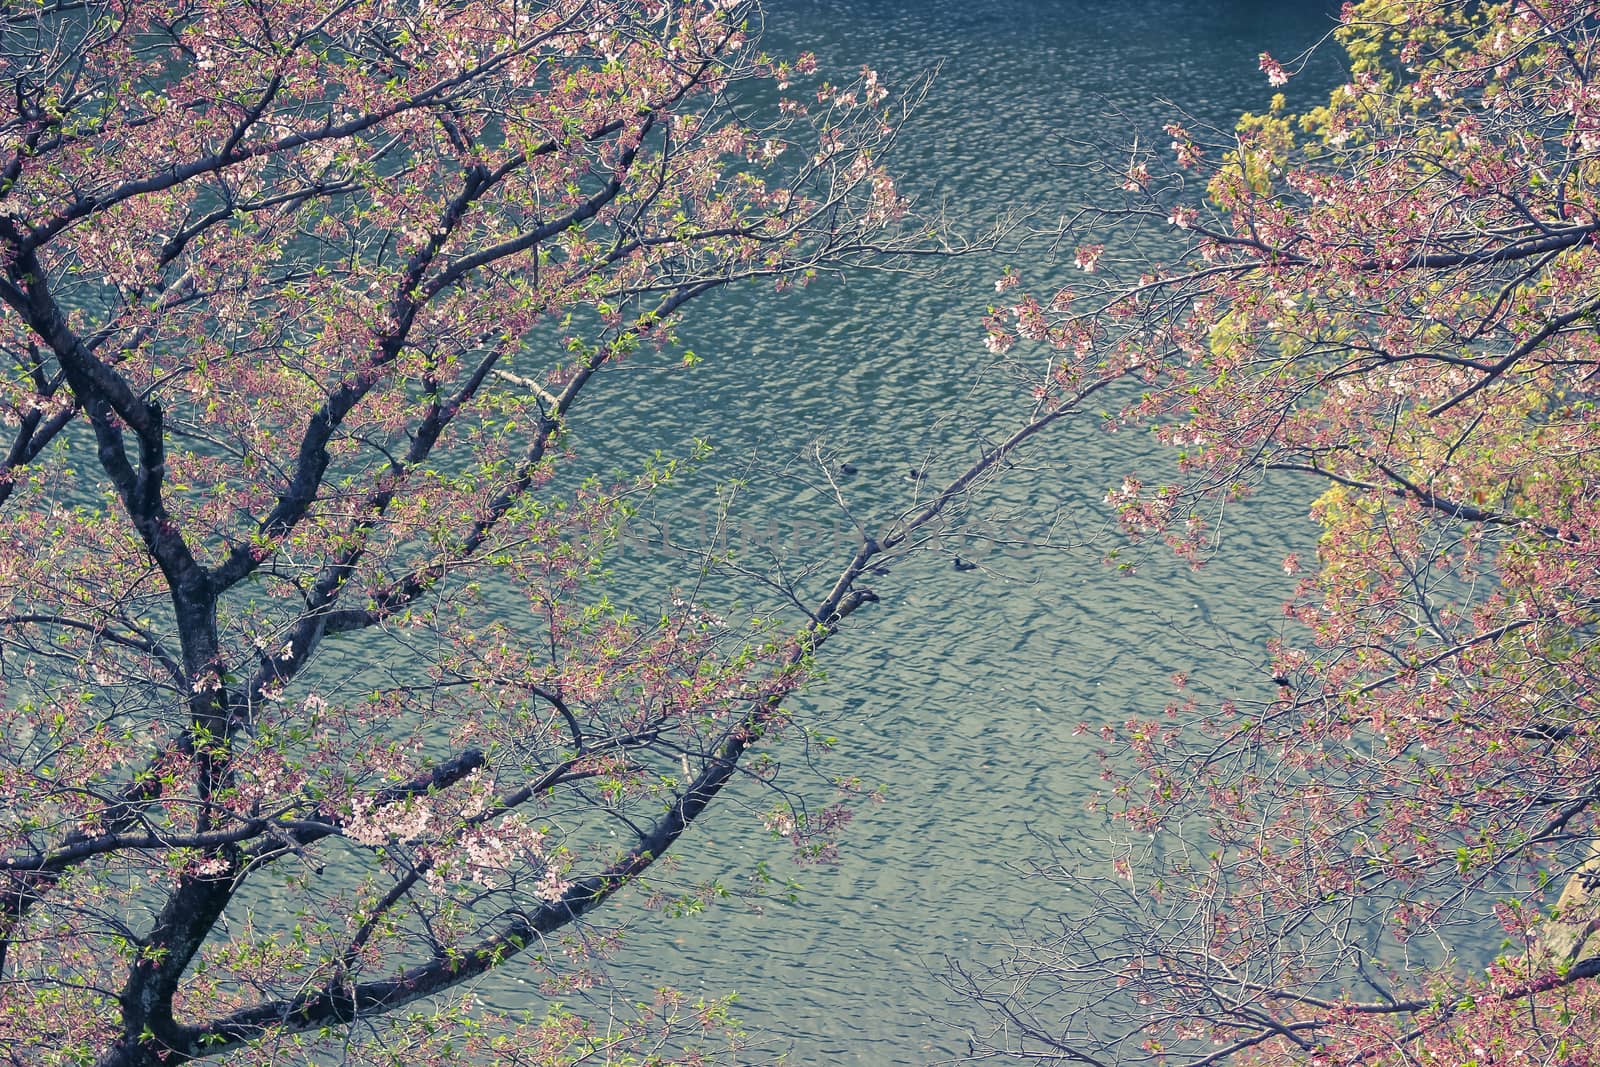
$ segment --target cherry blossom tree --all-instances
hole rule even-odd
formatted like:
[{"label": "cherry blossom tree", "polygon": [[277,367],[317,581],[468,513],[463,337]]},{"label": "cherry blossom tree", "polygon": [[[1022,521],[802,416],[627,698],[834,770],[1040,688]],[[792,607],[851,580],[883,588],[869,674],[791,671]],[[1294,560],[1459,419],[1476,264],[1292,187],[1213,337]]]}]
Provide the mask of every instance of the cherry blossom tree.
[{"label": "cherry blossom tree", "polygon": [[[0,6],[4,148],[0,148],[0,418],[0,1055],[15,1063],[155,1065],[215,1056],[246,1063],[470,1057],[504,1063],[655,1062],[690,1043],[710,1057],[731,1038],[722,1007],[669,995],[603,1030],[561,1013],[485,1023],[469,983],[515,960],[556,994],[589,982],[607,935],[583,921],[654,865],[736,776],[766,782],[772,769],[750,754],[788,725],[784,702],[845,617],[876,597],[856,584],[869,560],[911,538],[1055,416],[1045,410],[894,527],[867,537],[796,619],[730,624],[686,594],[670,603],[619,604],[594,583],[633,500],[676,475],[667,459],[624,479],[583,478],[568,431],[586,389],[620,361],[670,351],[676,318],[693,299],[740,280],[787,287],[823,269],[949,250],[933,231],[900,222],[907,208],[881,164],[910,106],[867,70],[841,84],[759,52],[753,6],[721,0],[161,0],[22,0]],[[794,804],[771,820],[804,847],[843,816]]]},{"label": "cherry blossom tree", "polygon": [[[1148,425],[1175,454],[1176,470],[1130,475],[1107,496],[1132,534],[1163,537],[1198,565],[1214,546],[1211,516],[1275,471],[1310,488],[1319,536],[1283,569],[1302,578],[1255,686],[1214,699],[1186,688],[1161,711],[1122,723],[1085,722],[1104,736],[1111,849],[1071,846],[1039,870],[1063,885],[1061,921],[1024,939],[1000,967],[966,976],[965,989],[991,1007],[997,1027],[976,1045],[986,1053],[1072,1063],[1585,1064],[1600,1058],[1600,909],[1591,850],[1600,833],[1600,344],[1595,335],[1600,303],[1600,9],[1565,0],[1473,4],[1366,0],[1345,6],[1335,35],[1349,72],[1324,105],[1291,117],[1282,96],[1223,136],[1184,118],[1102,165],[1116,203],[1073,220],[1079,282],[1051,296],[1019,297],[1025,278],[989,320],[989,347],[1037,362],[1040,402],[1092,380],[1120,381],[1111,426]],[[1140,261],[1151,226],[1177,237],[1179,252]],[[1260,68],[1275,87],[1294,69],[1263,54]]]}]

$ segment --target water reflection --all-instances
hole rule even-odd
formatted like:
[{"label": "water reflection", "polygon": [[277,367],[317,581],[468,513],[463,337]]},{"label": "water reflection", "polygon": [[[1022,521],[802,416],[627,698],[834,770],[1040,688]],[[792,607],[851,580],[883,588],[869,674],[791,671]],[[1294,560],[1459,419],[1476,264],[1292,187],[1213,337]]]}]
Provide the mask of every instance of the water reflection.
[{"label": "water reflection", "polygon": [[[959,1056],[964,1005],[950,1005],[936,975],[946,954],[978,962],[1008,922],[1070,908],[1008,869],[1041,851],[1030,834],[1071,825],[1095,785],[1094,742],[1073,729],[1165,704],[1172,670],[1187,669],[1197,685],[1260,685],[1257,653],[1290,586],[1278,563],[1310,542],[1300,486],[1267,493],[1225,518],[1226,554],[1196,575],[1153,551],[1130,577],[1103,565],[1099,552],[1071,549],[1105,520],[1099,497],[1149,450],[1143,435],[1104,436],[1090,420],[1049,441],[1034,457],[1048,473],[1016,472],[983,514],[1012,541],[1049,535],[1061,547],[1029,552],[991,540],[952,537],[871,582],[883,602],[854,616],[848,640],[829,648],[829,677],[798,701],[807,719],[841,739],[824,772],[856,774],[886,799],[862,806],[838,868],[797,872],[805,888],[795,904],[770,901],[764,916],[727,904],[697,918],[640,918],[616,967],[625,988],[642,993],[655,984],[741,995],[740,1014],[806,1063],[919,1064]],[[613,376],[602,402],[579,415],[578,451],[597,471],[630,464],[632,439],[684,449],[710,431],[718,451],[692,488],[663,502],[662,521],[686,532],[717,479],[752,474],[737,514],[748,529],[798,511],[819,516],[818,528],[790,546],[819,559],[851,531],[832,517],[807,445],[820,439],[857,517],[884,523],[922,491],[907,470],[939,475],[962,465],[1006,413],[1010,384],[987,376],[978,327],[987,284],[1011,259],[962,262],[940,281],[864,276],[830,279],[776,301],[767,293],[732,293],[685,324],[684,341],[706,360],[692,373],[642,360]],[[1333,10],[1288,3],[880,2],[773,0],[766,19],[773,52],[813,51],[832,69],[870,63],[900,81],[935,67],[940,72],[894,167],[926,204],[941,203],[958,224],[976,226],[1016,206],[1064,212],[1095,194],[1074,167],[1081,142],[1158,129],[1175,99],[1197,118],[1219,124],[1270,96],[1256,59],[1263,49],[1286,61],[1326,32]],[[685,837],[681,879],[738,879],[763,856],[785,877],[783,851],[736,802]],[[649,535],[619,563],[619,577],[670,575],[675,559]],[[1307,106],[1332,80],[1326,63],[1290,84],[1291,106]],[[490,999],[515,1003],[515,986],[485,990]],[[783,756],[804,782],[797,750]]]}]

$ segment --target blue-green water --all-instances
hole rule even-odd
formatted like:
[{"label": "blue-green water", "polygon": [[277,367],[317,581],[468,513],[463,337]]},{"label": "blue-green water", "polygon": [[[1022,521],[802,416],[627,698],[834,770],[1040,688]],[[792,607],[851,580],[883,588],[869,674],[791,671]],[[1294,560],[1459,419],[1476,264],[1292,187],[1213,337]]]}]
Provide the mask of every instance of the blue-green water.
[{"label": "blue-green water", "polygon": [[[974,1014],[938,982],[947,956],[980,966],[1011,925],[1074,908],[1012,870],[1043,851],[1035,836],[1089,824],[1082,806],[1097,784],[1093,746],[1072,729],[1162,707],[1175,669],[1220,686],[1261,686],[1260,651],[1290,587],[1278,564],[1312,542],[1302,485],[1281,484],[1221,519],[1222,553],[1197,575],[1150,549],[1132,577],[1104,566],[1101,549],[1072,547],[1107,521],[1100,497],[1133,466],[1153,463],[1150,440],[1137,432],[1108,438],[1090,419],[1047,440],[986,504],[988,516],[1052,547],[1027,551],[950,538],[872,582],[882,600],[827,649],[828,676],[795,702],[801,717],[840,738],[821,774],[856,775],[885,800],[860,805],[837,867],[794,869],[757,817],[768,800],[751,788],[708,815],[679,845],[678,882],[720,878],[734,888],[761,858],[805,886],[794,904],[725,902],[691,918],[622,909],[631,934],[613,965],[623,996],[664,984],[713,995],[737,990],[743,1019],[795,1063],[919,1064],[959,1058]],[[867,273],[826,279],[797,294],[731,293],[689,315],[682,337],[706,362],[690,374],[641,359],[615,375],[577,418],[581,455],[597,469],[627,464],[639,448],[683,449],[710,434],[718,451],[663,515],[686,538],[697,524],[683,517],[719,478],[754,475],[736,514],[746,529],[779,521],[793,565],[830,559],[827,535],[781,524],[801,512],[825,530],[841,525],[803,454],[818,440],[860,472],[842,483],[854,512],[882,523],[914,499],[908,467],[952,473],[978,453],[983,437],[1013,423],[1005,381],[988,376],[979,323],[993,278],[1008,264],[1037,277],[1059,270],[1027,252],[960,262],[938,281]],[[1044,221],[1091,199],[1082,142],[1158,133],[1179,102],[1191,116],[1227,127],[1239,110],[1264,107],[1271,91],[1256,66],[1261,50],[1287,60],[1329,29],[1332,12],[1317,5],[1281,3],[1076,2],[771,0],[766,44],[777,54],[813,50],[826,68],[849,72],[869,63],[895,82],[938,68],[933,87],[891,166],[926,206],[941,205],[957,229],[975,230],[1008,210],[1033,210]],[[782,751],[790,785],[828,795],[794,746]],[[659,577],[669,569],[661,552],[635,551],[619,570]],[[1290,107],[1315,103],[1315,73],[1290,84]],[[516,981],[503,978],[490,996],[516,1004]],[[956,571],[957,552],[983,564],[978,571]]]}]

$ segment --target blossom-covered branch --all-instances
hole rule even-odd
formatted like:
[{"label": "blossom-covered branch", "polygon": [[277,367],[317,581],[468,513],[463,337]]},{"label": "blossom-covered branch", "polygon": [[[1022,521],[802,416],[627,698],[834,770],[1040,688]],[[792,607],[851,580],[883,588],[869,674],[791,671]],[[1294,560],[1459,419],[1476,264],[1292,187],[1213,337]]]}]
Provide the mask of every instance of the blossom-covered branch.
[{"label": "blossom-covered branch", "polygon": [[[1284,572],[1302,575],[1279,638],[1261,651],[1260,683],[1213,697],[1181,690],[1166,706],[1113,723],[1084,723],[1104,737],[1111,854],[1087,849],[1046,868],[1094,910],[1020,945],[1009,964],[963,983],[1004,1020],[983,1047],[1052,1061],[1100,1063],[1583,1063],[1597,1046],[1592,846],[1600,831],[1600,641],[1600,470],[1596,470],[1600,283],[1600,101],[1591,79],[1600,44],[1591,4],[1536,0],[1487,5],[1368,1],[1346,5],[1337,31],[1349,74],[1320,107],[1292,116],[1281,94],[1226,134],[1206,134],[1185,118],[1167,125],[1170,148],[1134,145],[1103,160],[1109,205],[1074,220],[1075,264],[1088,277],[1049,296],[1010,295],[988,320],[993,350],[1050,345],[1049,397],[1105,376],[1138,376],[1110,424],[1150,426],[1176,456],[1177,472],[1152,484],[1135,471],[1106,496],[1132,536],[1160,536],[1199,567],[1218,546],[1209,516],[1249,494],[1268,473],[1311,475],[1316,560],[1287,557]],[[1115,243],[1159,222],[1174,240]],[[1292,69],[1264,55],[1260,68],[1276,86]],[[1026,293],[1024,276],[1008,276],[999,288]]]}]

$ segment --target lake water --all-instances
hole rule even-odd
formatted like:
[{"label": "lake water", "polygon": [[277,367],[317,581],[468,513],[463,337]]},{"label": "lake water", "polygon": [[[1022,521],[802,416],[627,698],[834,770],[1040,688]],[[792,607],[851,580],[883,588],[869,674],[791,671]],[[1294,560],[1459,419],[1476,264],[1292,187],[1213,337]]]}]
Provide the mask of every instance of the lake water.
[{"label": "lake water", "polygon": [[[1106,522],[1101,496],[1133,466],[1156,463],[1146,435],[1105,436],[1090,418],[1045,442],[986,504],[985,515],[1057,546],[1032,552],[951,537],[871,583],[882,599],[825,650],[828,675],[793,703],[803,718],[841,739],[820,773],[856,775],[885,800],[860,806],[837,867],[795,869],[757,819],[767,800],[751,789],[715,810],[679,843],[678,882],[718,878],[734,887],[759,859],[804,885],[795,903],[726,903],[682,919],[619,908],[631,931],[614,966],[621,991],[635,995],[657,984],[740,997],[739,1014],[773,1049],[802,1064],[921,1064],[958,1058],[974,1015],[939,983],[947,957],[980,966],[1011,927],[1074,908],[1012,870],[1044,852],[1038,837],[1092,824],[1082,806],[1097,784],[1093,745],[1072,729],[1162,707],[1175,669],[1219,687],[1263,687],[1261,648],[1291,587],[1280,560],[1315,539],[1304,508],[1314,488],[1286,481],[1224,516],[1222,554],[1196,575],[1151,548],[1132,577],[1104,565],[1101,550],[1070,547]],[[802,513],[831,529],[838,515],[804,483],[817,477],[799,458],[815,440],[859,470],[845,484],[857,513],[883,522],[914,498],[908,467],[951,473],[975,456],[983,436],[1014,424],[1005,383],[988,378],[979,322],[992,281],[1008,263],[1040,277],[1061,269],[1015,254],[959,263],[939,282],[866,274],[825,280],[797,294],[731,293],[690,313],[682,337],[706,362],[690,374],[638,362],[617,373],[577,419],[581,454],[596,469],[626,466],[646,448],[686,451],[694,437],[711,437],[717,452],[682,493],[661,500],[662,516],[683,538],[694,534],[693,512],[717,480],[747,474],[751,485],[736,514],[751,529]],[[1285,60],[1321,37],[1333,12],[1314,4],[900,0],[770,0],[767,44],[777,54],[813,50],[826,68],[846,73],[871,63],[893,83],[937,67],[934,87],[890,166],[925,203],[943,202],[957,228],[976,228],[1011,207],[1061,214],[1099,194],[1084,185],[1082,141],[1158,129],[1179,101],[1192,115],[1226,126],[1241,109],[1264,107],[1271,92],[1256,63],[1263,49]],[[793,564],[833,559],[825,532],[779,525]],[[781,750],[791,786],[828,798],[795,746]],[[618,569],[660,580],[671,571],[662,553],[637,550]],[[1325,68],[1289,85],[1291,107],[1307,107],[1331,81]],[[502,979],[490,998],[516,1005],[516,982]],[[956,571],[958,552],[983,567]]]}]

